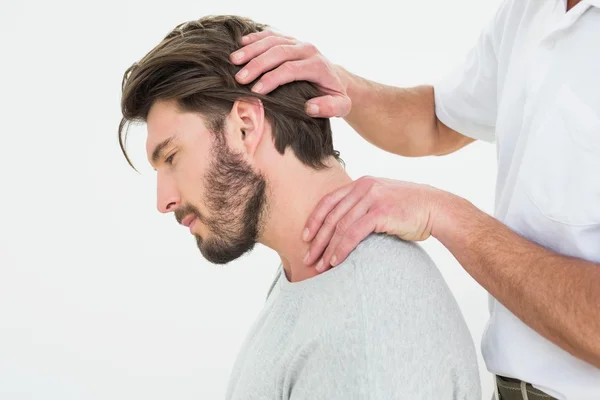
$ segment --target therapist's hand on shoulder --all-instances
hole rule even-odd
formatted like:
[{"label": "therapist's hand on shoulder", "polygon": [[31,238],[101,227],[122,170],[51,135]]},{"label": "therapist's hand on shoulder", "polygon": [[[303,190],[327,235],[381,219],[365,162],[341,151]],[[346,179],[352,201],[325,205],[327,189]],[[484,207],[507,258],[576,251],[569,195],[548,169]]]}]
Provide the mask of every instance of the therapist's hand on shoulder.
[{"label": "therapist's hand on shoulder", "polygon": [[317,263],[317,271],[322,272],[342,262],[359,243],[373,232],[391,234],[410,241],[422,241],[430,237],[436,221],[441,215],[441,207],[451,194],[427,185],[370,177],[363,177],[325,196],[318,204],[309,217],[303,237],[305,241],[311,242],[309,250],[304,261],[307,266]]},{"label": "therapist's hand on shoulder", "polygon": [[351,111],[351,101],[346,91],[347,85],[343,80],[341,69],[325,58],[314,45],[301,42],[291,37],[270,31],[264,31],[247,35],[242,38],[243,47],[231,54],[230,60],[237,65],[247,64],[236,74],[236,80],[243,84],[248,84],[261,77],[252,87],[252,91],[262,94],[267,94],[283,84],[299,80],[309,81],[317,85],[324,95],[307,101],[305,109],[308,115],[321,118],[344,117]]}]

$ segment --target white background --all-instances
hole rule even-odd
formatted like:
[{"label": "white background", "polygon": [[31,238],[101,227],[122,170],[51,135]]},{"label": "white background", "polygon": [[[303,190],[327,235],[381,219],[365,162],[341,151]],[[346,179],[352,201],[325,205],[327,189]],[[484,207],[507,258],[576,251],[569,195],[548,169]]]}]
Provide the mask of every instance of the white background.
[{"label": "white background", "polygon": [[[144,160],[145,127],[132,131],[129,147],[141,175],[129,168],[121,154],[117,140],[121,78],[125,69],[159,42],[178,23],[210,14],[232,13],[247,16],[317,45],[331,60],[360,75],[391,85],[408,86],[436,82],[468,51],[499,4],[499,0],[367,1],[352,4],[348,1],[122,1],[116,2],[60,1],[0,1],[0,400],[132,399],[220,399],[224,394],[230,368],[246,332],[260,309],[279,258],[272,250],[260,246],[251,254],[225,267],[213,266],[202,259],[189,232],[177,225],[172,215],[160,215],[155,208],[155,175]],[[439,158],[407,159],[374,148],[338,119],[334,121],[334,142],[353,178],[370,175],[427,183],[461,195],[490,214],[493,210],[496,163],[495,146],[478,142],[452,155]],[[431,239],[423,245],[436,262],[460,304],[478,349],[488,315],[486,294],[439,243]],[[479,357],[484,398],[491,397],[491,378]]]}]

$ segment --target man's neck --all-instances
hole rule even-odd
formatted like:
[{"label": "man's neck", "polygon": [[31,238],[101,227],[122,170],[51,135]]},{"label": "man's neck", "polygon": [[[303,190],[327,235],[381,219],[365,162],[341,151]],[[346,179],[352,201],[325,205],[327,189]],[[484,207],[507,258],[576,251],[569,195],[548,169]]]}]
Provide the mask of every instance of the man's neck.
[{"label": "man's neck", "polygon": [[580,2],[582,0],[567,0],[566,10],[567,12]]},{"label": "man's neck", "polygon": [[268,177],[268,211],[262,236],[260,242],[278,252],[281,258],[286,275],[291,282],[295,282],[310,278],[317,275],[315,267],[304,265],[303,260],[309,248],[309,244],[303,241],[302,236],[308,217],[321,199],[329,193],[353,181],[338,162],[332,158],[325,162],[331,166],[326,169],[316,170],[301,164],[292,154],[287,154],[278,160],[276,166],[270,166]]}]

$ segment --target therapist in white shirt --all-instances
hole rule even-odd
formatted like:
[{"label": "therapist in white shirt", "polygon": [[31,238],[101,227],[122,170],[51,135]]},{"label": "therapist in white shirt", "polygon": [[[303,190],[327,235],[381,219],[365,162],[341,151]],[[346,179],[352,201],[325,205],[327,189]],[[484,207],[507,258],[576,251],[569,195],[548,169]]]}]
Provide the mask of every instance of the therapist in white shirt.
[{"label": "therapist in white shirt", "polygon": [[339,264],[362,239],[372,231],[393,233],[407,240],[423,240],[432,235],[445,245],[468,272],[490,293],[490,320],[481,346],[488,370],[497,378],[496,398],[523,399],[600,400],[600,0],[505,0],[462,64],[438,84],[404,89],[386,86],[356,76],[326,60],[314,46],[277,33],[263,32],[242,39],[243,47],[231,55],[231,60],[242,67],[236,78],[242,83],[253,83],[253,90],[265,94],[292,80],[309,80],[319,85],[325,96],[307,101],[306,112],[316,117],[343,117],[361,136],[384,150],[411,157],[449,154],[478,139],[497,144],[498,170],[494,219],[459,197],[428,186],[374,178],[362,178],[324,198],[308,220],[305,239],[312,242],[306,262],[321,261],[320,271]]}]

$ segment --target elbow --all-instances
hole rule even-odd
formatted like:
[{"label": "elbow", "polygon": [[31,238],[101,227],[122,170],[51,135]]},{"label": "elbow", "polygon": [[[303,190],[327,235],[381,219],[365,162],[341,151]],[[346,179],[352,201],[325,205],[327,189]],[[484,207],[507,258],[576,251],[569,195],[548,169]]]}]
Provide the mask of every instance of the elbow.
[{"label": "elbow", "polygon": [[440,156],[451,154],[461,149],[474,142],[475,139],[466,136],[452,129],[435,117],[435,122],[433,130],[434,132],[430,151],[431,155]]}]

